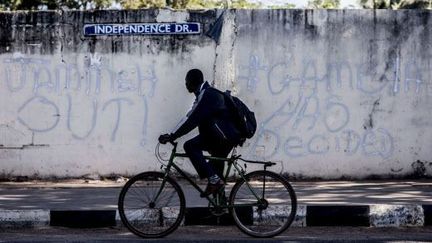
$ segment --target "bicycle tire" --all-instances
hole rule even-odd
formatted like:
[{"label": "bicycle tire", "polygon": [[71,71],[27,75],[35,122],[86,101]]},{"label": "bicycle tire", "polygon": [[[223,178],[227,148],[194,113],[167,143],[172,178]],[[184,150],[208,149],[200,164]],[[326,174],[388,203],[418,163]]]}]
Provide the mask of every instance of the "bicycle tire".
[{"label": "bicycle tire", "polygon": [[185,213],[185,199],[183,191],[175,180],[167,176],[165,184],[156,202],[152,202],[161,187],[163,179],[165,175],[160,172],[144,172],[131,178],[121,190],[118,202],[118,208],[120,217],[123,224],[134,234],[144,238],[158,238],[163,237],[173,232],[181,223]]},{"label": "bicycle tire", "polygon": [[[288,181],[279,175],[269,171],[255,171],[244,175],[245,180],[241,179],[237,181],[232,190],[229,198],[230,212],[238,228],[247,235],[260,238],[269,237],[273,237],[285,231],[291,224],[295,217],[297,209],[297,200],[294,190]],[[255,196],[249,188],[249,185],[259,197],[259,199]],[[261,178],[266,178],[265,188],[264,186],[264,180]],[[250,184],[245,184],[246,180]]]}]

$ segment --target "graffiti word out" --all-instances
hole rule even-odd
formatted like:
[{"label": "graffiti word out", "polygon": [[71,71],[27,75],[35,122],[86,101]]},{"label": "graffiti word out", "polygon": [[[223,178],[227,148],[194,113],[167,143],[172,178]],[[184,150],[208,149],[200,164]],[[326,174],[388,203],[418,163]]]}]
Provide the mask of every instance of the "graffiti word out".
[{"label": "graffiti word out", "polygon": [[[118,132],[121,126],[127,125],[127,121],[123,121],[124,117],[123,113],[129,108],[130,109],[137,105],[140,105],[139,109],[143,111],[142,122],[143,123],[142,130],[143,142],[147,133],[146,129],[147,125],[147,101],[145,97],[142,98],[142,104],[136,104],[135,102],[128,98],[117,98],[111,99],[103,103],[95,99],[87,106],[83,105],[82,102],[74,102],[72,96],[68,95],[66,107],[61,107],[51,100],[42,96],[34,96],[23,103],[18,110],[18,121],[24,126],[33,132],[43,133],[51,131],[58,127],[63,113],[64,114],[67,128],[73,138],[79,140],[84,140],[94,133],[98,123],[107,123],[114,124],[110,133],[111,142],[115,142],[117,137]],[[83,109],[90,111],[88,120],[79,119],[75,114],[83,111]],[[101,115],[108,112],[115,115],[108,116],[104,116],[104,119],[100,119]],[[74,124],[80,124],[79,132],[74,126]],[[78,103],[81,103],[78,110],[75,106]],[[82,129],[84,123],[88,127]],[[105,117],[112,117],[110,120]],[[33,117],[32,114],[38,114]]]}]

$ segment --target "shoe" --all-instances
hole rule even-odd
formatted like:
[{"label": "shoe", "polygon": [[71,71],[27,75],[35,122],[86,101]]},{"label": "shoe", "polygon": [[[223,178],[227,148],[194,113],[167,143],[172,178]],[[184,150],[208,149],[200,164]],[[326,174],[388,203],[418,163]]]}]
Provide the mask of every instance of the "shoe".
[{"label": "shoe", "polygon": [[224,187],[224,183],[222,179],[221,179],[215,184],[208,183],[206,188],[203,193],[201,193],[200,197],[202,197],[202,198],[218,192]]}]

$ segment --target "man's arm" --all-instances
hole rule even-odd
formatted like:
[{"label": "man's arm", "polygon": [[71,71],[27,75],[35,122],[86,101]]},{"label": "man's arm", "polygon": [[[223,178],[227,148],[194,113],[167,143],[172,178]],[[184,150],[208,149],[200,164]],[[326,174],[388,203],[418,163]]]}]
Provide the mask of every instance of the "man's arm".
[{"label": "man's arm", "polygon": [[200,94],[197,99],[192,108],[188,113],[186,119],[180,126],[172,135],[172,139],[174,140],[188,133],[198,126],[203,119],[207,119],[210,117],[212,110],[213,103],[209,102],[211,99],[211,93],[206,90]]}]

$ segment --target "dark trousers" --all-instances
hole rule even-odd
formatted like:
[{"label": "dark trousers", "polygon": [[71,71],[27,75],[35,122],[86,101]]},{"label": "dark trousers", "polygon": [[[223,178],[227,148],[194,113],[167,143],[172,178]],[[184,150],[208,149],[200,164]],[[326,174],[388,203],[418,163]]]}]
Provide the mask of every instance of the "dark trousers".
[{"label": "dark trousers", "polygon": [[224,162],[211,160],[207,162],[203,155],[203,151],[208,151],[212,156],[217,157],[227,157],[230,152],[234,147],[235,145],[227,143],[205,144],[200,135],[198,135],[184,143],[184,149],[186,153],[189,157],[200,178],[207,178],[216,174],[221,178],[224,178],[223,171],[224,173]]}]

